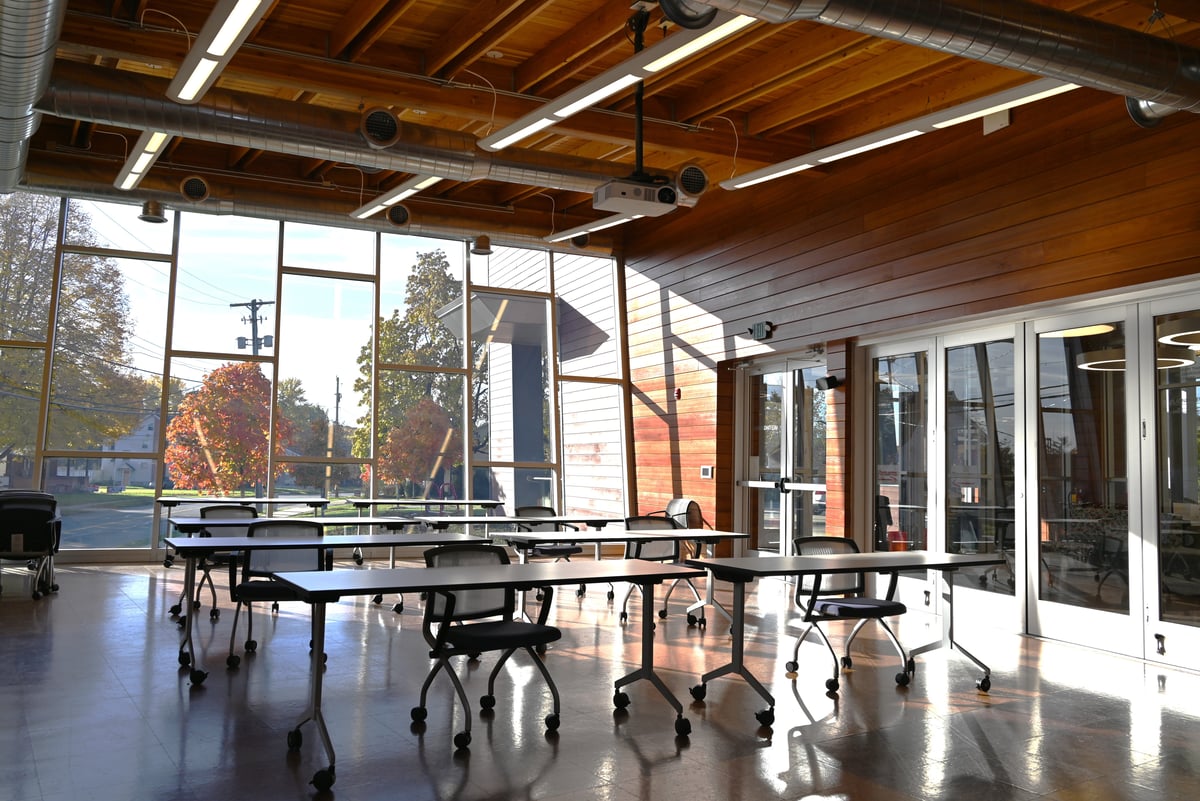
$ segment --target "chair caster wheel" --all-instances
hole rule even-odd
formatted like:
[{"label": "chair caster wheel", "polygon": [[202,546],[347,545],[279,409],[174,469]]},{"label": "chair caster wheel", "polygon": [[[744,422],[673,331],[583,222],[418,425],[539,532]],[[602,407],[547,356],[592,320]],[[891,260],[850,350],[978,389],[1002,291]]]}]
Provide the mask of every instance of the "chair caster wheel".
[{"label": "chair caster wheel", "polygon": [[546,717],[544,721],[547,732],[553,732],[557,731],[560,725],[560,719],[558,713],[552,713]]},{"label": "chair caster wheel", "polygon": [[692,729],[690,721],[686,718],[680,717],[675,720],[675,731],[677,736],[684,737],[690,735]]},{"label": "chair caster wheel", "polygon": [[755,713],[755,718],[762,726],[769,727],[773,725],[775,718],[773,708],[768,708]]},{"label": "chair caster wheel", "polygon": [[427,717],[427,709],[424,707],[413,707],[410,712],[410,716],[413,722],[418,723],[424,722]]},{"label": "chair caster wheel", "polygon": [[628,616],[627,612],[622,611],[619,615],[619,621],[623,624],[627,622]]},{"label": "chair caster wheel", "polygon": [[191,664],[191,657],[189,653],[185,651],[180,651],[178,655],[178,663],[182,666],[187,666]]},{"label": "chair caster wheel", "polygon": [[615,599],[615,592],[611,590],[607,592],[607,598],[610,602],[611,601]]},{"label": "chair caster wheel", "polygon": [[664,609],[658,611],[658,617],[661,619],[666,619],[668,615],[668,610]]},{"label": "chair caster wheel", "polygon": [[853,665],[853,661],[851,657],[847,656],[843,656],[840,661],[841,667],[844,669],[852,669]]},{"label": "chair caster wheel", "polygon": [[630,699],[627,693],[619,691],[613,695],[613,703],[616,709],[624,709],[628,707],[630,703]]},{"label": "chair caster wheel", "polygon": [[257,641],[252,639],[245,641],[244,646],[245,651],[249,653],[254,653],[257,649]]},{"label": "chair caster wheel", "polygon": [[990,678],[986,676],[977,681],[976,684],[977,688],[982,692],[989,692],[991,685]]},{"label": "chair caster wheel", "polygon": [[287,733],[287,744],[288,750],[293,751],[297,750],[301,747],[303,740],[302,732],[298,729],[293,729]]},{"label": "chair caster wheel", "polygon": [[181,614],[182,608],[180,604],[175,604],[168,608],[169,614],[173,616]]},{"label": "chair caster wheel", "polygon": [[456,750],[462,750],[467,749],[471,741],[471,733],[463,731],[456,734],[453,739]]},{"label": "chair caster wheel", "polygon": [[237,654],[232,654],[227,657],[226,664],[229,669],[235,669],[239,667],[241,659]]},{"label": "chair caster wheel", "polygon": [[190,671],[190,679],[192,684],[196,686],[202,685],[208,675],[208,673],[202,670],[194,669]]},{"label": "chair caster wheel", "polygon": [[898,686],[905,687],[910,683],[910,675],[906,672],[900,672],[895,675],[895,680]]},{"label": "chair caster wheel", "polygon": [[832,678],[827,680],[825,684],[826,688],[829,692],[837,692],[839,688],[839,682],[836,678]]},{"label": "chair caster wheel", "polygon": [[378,594],[372,597],[372,603],[377,604],[381,604],[383,599],[382,594]]},{"label": "chair caster wheel", "polygon": [[788,661],[785,665],[785,669],[787,673],[792,674],[796,673],[798,670],[798,662],[794,661]]},{"label": "chair caster wheel", "polygon": [[585,589],[581,586],[575,593],[577,598],[583,598],[585,595]]},{"label": "chair caster wheel", "polygon": [[480,700],[480,706],[482,710],[490,710],[494,709],[496,702],[495,696],[490,695],[483,695]]},{"label": "chair caster wheel", "polygon": [[706,684],[702,683],[703,684],[696,685],[690,688],[690,695],[697,701],[703,701],[705,698],[707,689]]},{"label": "chair caster wheel", "polygon": [[404,608],[402,601],[397,603],[392,606],[392,611],[396,613],[402,613]]},{"label": "chair caster wheel", "polygon": [[328,791],[333,785],[335,781],[334,768],[330,768],[317,771],[312,778],[311,783],[318,791],[323,792]]},{"label": "chair caster wheel", "polygon": [[219,620],[220,614],[220,610],[216,608],[210,609],[210,620],[216,621]]}]

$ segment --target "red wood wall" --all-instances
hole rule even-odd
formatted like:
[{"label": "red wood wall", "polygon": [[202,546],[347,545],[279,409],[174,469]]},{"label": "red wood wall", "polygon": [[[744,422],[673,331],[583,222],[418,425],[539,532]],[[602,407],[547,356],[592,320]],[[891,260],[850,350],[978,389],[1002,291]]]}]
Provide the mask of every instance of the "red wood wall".
[{"label": "red wood wall", "polygon": [[[881,335],[1200,272],[1200,128],[1200,119],[1188,112],[1174,114],[1153,130],[1141,129],[1129,120],[1120,97],[1083,89],[1011,112],[1011,125],[985,137],[979,120],[884,149],[745,190],[727,192],[714,185],[695,208],[627,226],[624,235],[637,500],[640,511],[659,509],[673,496],[698,499],[710,524],[723,529],[731,526],[734,365],[745,358],[824,347],[831,372],[844,377],[857,337]],[[867,434],[849,423],[846,405],[856,388],[853,380],[830,394],[829,529],[842,525],[843,494],[853,438]],[[759,343],[745,334],[752,323],[766,319],[776,326],[771,340]],[[714,480],[700,479],[700,465],[715,465]]]}]

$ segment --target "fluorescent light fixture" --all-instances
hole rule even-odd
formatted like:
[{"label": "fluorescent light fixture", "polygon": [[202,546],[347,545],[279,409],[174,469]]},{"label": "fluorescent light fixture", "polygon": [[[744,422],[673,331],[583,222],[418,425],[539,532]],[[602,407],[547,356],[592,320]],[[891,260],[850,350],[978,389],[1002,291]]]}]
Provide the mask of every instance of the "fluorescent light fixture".
[{"label": "fluorescent light fixture", "polygon": [[877,131],[788,160],[721,181],[720,186],[727,190],[741,189],[808,169],[818,164],[828,163],[918,136],[933,130],[964,122],[1075,89],[1076,85],[1053,79],[1040,79],[1017,87]]},{"label": "fluorescent light fixture", "polygon": [[559,232],[545,237],[545,241],[552,243],[561,242],[581,235],[593,233],[638,219],[641,219],[644,215],[637,214],[615,215]]},{"label": "fluorescent light fixture", "polygon": [[236,51],[273,4],[264,0],[220,0],[209,16],[167,90],[167,96],[180,103],[196,103],[211,86]]},{"label": "fluorescent light fixture", "polygon": [[1103,334],[1109,333],[1115,330],[1115,326],[1111,324],[1092,324],[1054,331],[1041,333],[1040,336],[1044,338],[1073,338]]},{"label": "fluorescent light fixture", "polygon": [[114,182],[114,186],[124,191],[128,191],[136,187],[143,177],[159,156],[164,146],[170,137],[166,133],[155,131],[144,131],[139,137],[133,149],[126,160]]},{"label": "fluorescent light fixture", "polygon": [[480,147],[490,151],[499,151],[628,87],[728,36],[757,21],[753,18],[720,11],[706,29],[682,29],[557,98],[550,101],[479,141]]},{"label": "fluorescent light fixture", "polygon": [[431,176],[417,175],[377,198],[350,213],[352,217],[359,219],[365,219],[414,195],[421,191],[434,185],[443,179],[439,176]]}]

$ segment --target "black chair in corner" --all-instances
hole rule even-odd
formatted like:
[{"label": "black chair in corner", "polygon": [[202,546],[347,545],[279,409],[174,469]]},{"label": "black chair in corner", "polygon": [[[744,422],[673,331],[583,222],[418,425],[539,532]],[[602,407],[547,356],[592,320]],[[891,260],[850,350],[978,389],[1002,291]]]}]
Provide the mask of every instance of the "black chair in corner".
[{"label": "black chair in corner", "polygon": [[[807,625],[796,641],[792,660],[785,664],[789,674],[798,671],[799,648],[812,630],[816,631],[826,646],[833,660],[833,675],[826,683],[826,689],[835,693],[839,687],[839,660],[832,644],[820,624],[827,621],[853,620],[857,621],[845,641],[840,667],[850,669],[853,665],[850,648],[859,631],[872,619],[878,622],[901,658],[902,670],[895,675],[896,684],[906,687],[915,673],[915,662],[907,653],[887,623],[886,618],[906,614],[906,606],[894,598],[898,578],[894,573],[885,598],[865,596],[865,576],[863,572],[824,575],[804,574],[797,581],[795,600],[804,614],[803,620]],[[858,546],[852,539],[840,537],[813,536],[794,539],[794,551],[797,556],[814,556],[859,552]]]},{"label": "black chair in corner", "polygon": [[[681,554],[681,540],[662,539],[664,540],[626,541],[624,558],[663,562],[678,562]],[[625,528],[629,530],[673,530],[681,528],[672,517],[660,515],[640,515],[625,518]],[[628,621],[627,606],[634,591],[642,591],[638,584],[630,584],[625,596],[619,618],[622,623]],[[668,615],[665,607],[659,611],[659,617],[664,618]]]},{"label": "black chair in corner", "polygon": [[[199,533],[200,537],[221,536],[247,536],[249,522],[257,517],[257,511],[253,506],[232,504],[201,506],[200,517],[206,519],[243,519],[247,521],[247,526],[228,526],[214,527],[212,532],[206,529]],[[201,573],[200,579],[196,582],[193,603],[194,610],[200,608],[200,598],[205,582],[210,589],[211,605],[209,616],[213,620],[218,620],[220,615],[212,572],[214,568],[223,567],[227,568],[235,556],[230,553],[215,553],[203,558],[196,567]]]},{"label": "black chair in corner", "polygon": [[[583,553],[583,547],[573,542],[565,542],[558,543],[543,543],[529,549],[526,554],[527,558],[548,558],[554,561],[570,561],[570,557]],[[538,522],[531,520],[527,522],[523,522],[517,525],[521,530],[529,532],[546,532],[577,531],[577,527],[569,524],[548,522]],[[552,517],[557,514],[551,506],[522,506],[514,508],[515,517],[528,518]],[[584,585],[580,585],[576,593],[579,598],[585,594]],[[542,600],[540,591],[537,600]]]},{"label": "black chair in corner", "polygon": [[61,517],[57,509],[57,499],[53,494],[31,490],[2,490],[0,494],[0,560],[22,560],[34,572],[32,598],[36,600],[59,589],[54,577],[54,558],[61,544]]},{"label": "black chair in corner", "polygon": [[[451,659],[461,656],[475,657],[484,652],[502,651],[489,676],[487,694],[481,697],[481,710],[488,711],[495,707],[495,682],[506,661],[518,649],[524,650],[542,675],[552,695],[553,711],[544,720],[548,733],[559,728],[560,697],[558,689],[549,672],[534,650],[560,638],[561,630],[546,624],[553,593],[552,588],[545,588],[543,604],[536,623],[518,618],[517,592],[513,588],[479,589],[464,588],[431,592],[427,598],[423,623],[423,634],[431,649],[430,655],[435,661],[421,688],[419,705],[410,710],[414,724],[421,724],[426,720],[428,690],[439,672],[444,671],[451,680],[464,711],[465,729],[454,736],[455,749],[466,749],[471,741],[471,709],[462,684],[451,663]],[[504,548],[484,543],[457,543],[426,550],[425,557],[427,567],[506,565],[511,562]]]},{"label": "black chair in corner", "polygon": [[[331,568],[331,553],[329,549],[318,547],[299,547],[295,548],[259,549],[240,552],[230,563],[230,594],[237,605],[231,634],[227,665],[230,669],[239,667],[241,657],[234,652],[240,614],[244,606],[247,614],[245,653],[255,653],[258,643],[253,637],[253,621],[252,604],[256,602],[271,602],[273,610],[278,610],[278,602],[299,600],[295,590],[274,577],[276,572],[323,570]],[[250,521],[246,534],[251,537],[291,537],[312,538],[317,541],[323,540],[323,526],[316,518],[297,518],[285,520]]]}]

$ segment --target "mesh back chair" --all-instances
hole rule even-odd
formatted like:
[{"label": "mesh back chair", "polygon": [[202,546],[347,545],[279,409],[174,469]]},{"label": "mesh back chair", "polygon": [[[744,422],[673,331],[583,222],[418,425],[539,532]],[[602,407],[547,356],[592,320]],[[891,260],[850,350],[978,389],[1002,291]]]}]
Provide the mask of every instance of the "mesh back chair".
[{"label": "mesh back chair", "polygon": [[[549,558],[555,561],[570,561],[570,557],[583,552],[583,547],[573,542],[564,542],[560,543],[543,543],[528,549],[526,553],[527,558]],[[573,531],[578,530],[575,526],[563,523],[541,522],[531,521],[518,524],[519,530],[539,533],[546,532]],[[551,506],[521,506],[515,508],[515,516],[525,518],[552,517],[557,513]],[[581,597],[585,594],[584,585],[580,585],[576,595]],[[541,600],[540,590],[537,599]]]},{"label": "mesh back chair", "polygon": [[[850,649],[855,637],[868,621],[876,619],[901,657],[902,669],[894,678],[899,686],[907,686],[915,670],[915,664],[892,631],[885,618],[904,614],[907,610],[904,604],[894,599],[896,576],[892,577],[887,596],[881,599],[865,596],[865,577],[863,572],[819,576],[810,574],[800,576],[796,590],[796,603],[803,610],[806,627],[796,641],[792,660],[785,665],[789,673],[797,672],[799,648],[812,630],[816,631],[826,646],[833,660],[833,675],[826,683],[827,691],[836,692],[839,687],[839,661],[831,642],[819,623],[835,620],[857,620],[846,640],[840,666],[846,669],[852,668]],[[857,544],[850,538],[815,536],[795,538],[794,551],[798,556],[813,556],[860,552]]]},{"label": "mesh back chair", "polygon": [[32,490],[0,490],[0,559],[25,561],[29,569],[34,571],[32,597],[35,601],[60,588],[55,582],[53,559],[59,549],[61,538],[61,518],[57,510],[57,500],[53,494]]},{"label": "mesh back chair", "polygon": [[[667,505],[664,514],[674,520],[680,528],[704,529],[704,519],[699,504],[689,498],[673,498]],[[705,601],[692,579],[674,579],[668,586],[663,599],[663,606],[659,613],[660,617],[665,618],[672,593],[681,582],[687,585],[693,596],[693,603],[688,607],[687,618],[689,626],[697,625],[706,629],[706,619],[704,615]],[[702,558],[705,554],[705,543],[698,539],[681,542],[680,558]],[[684,549],[688,550],[687,554],[682,553]],[[698,617],[693,611],[699,611]]]},{"label": "mesh back chair", "polygon": [[[678,562],[680,557],[681,541],[665,539],[664,540],[626,541],[624,558],[663,562]],[[625,518],[625,527],[629,530],[647,529],[658,530],[674,530],[680,527],[673,518],[661,515],[642,515]],[[642,592],[638,584],[630,584],[625,596],[619,618],[623,624],[628,618],[627,605],[634,591]],[[659,613],[659,617],[666,618],[665,606]]]},{"label": "mesh back chair", "polygon": [[[207,519],[247,519],[247,526],[222,526],[211,531],[205,529],[198,535],[202,537],[219,536],[247,536],[249,521],[257,517],[257,512],[253,506],[229,504],[200,507],[200,517]],[[207,556],[198,563],[197,568],[202,574],[195,586],[196,595],[193,600],[193,609],[200,609],[200,597],[204,584],[208,584],[211,598],[210,619],[218,620],[220,613],[217,603],[216,592],[212,577],[212,569],[219,567],[227,567],[234,558],[231,553],[216,553]]]},{"label": "mesh back chair", "polygon": [[[553,711],[544,720],[548,732],[557,731],[559,724],[560,695],[551,675],[533,649],[560,639],[561,630],[546,624],[553,592],[546,587],[540,613],[536,622],[521,620],[517,614],[517,593],[513,588],[485,589],[465,589],[431,592],[427,599],[423,624],[423,634],[431,649],[430,655],[435,661],[421,688],[419,705],[410,711],[415,725],[425,722],[428,690],[438,673],[444,671],[451,680],[464,711],[465,729],[453,736],[456,749],[466,748],[471,740],[471,709],[462,684],[450,661],[453,657],[466,656],[473,658],[484,652],[499,651],[503,652],[489,675],[487,694],[481,697],[481,710],[488,711],[495,707],[494,689],[497,676],[508,659],[518,649],[524,650],[542,675],[552,695]],[[424,552],[427,567],[507,565],[510,560],[504,548],[484,543],[463,543],[437,547]]]},{"label": "mesh back chair", "polygon": [[[257,643],[253,636],[253,621],[252,606],[254,602],[271,602],[273,610],[277,611],[279,602],[298,600],[295,590],[274,578],[275,572],[323,570],[332,566],[326,549],[319,547],[260,549],[240,552],[230,563],[230,594],[237,605],[231,634],[227,667],[236,668],[242,659],[234,651],[241,608],[246,608],[246,638],[243,648],[247,654],[257,652]],[[246,534],[251,537],[302,537],[322,541],[322,527],[320,522],[312,518],[297,518],[288,520],[250,521]]]}]

